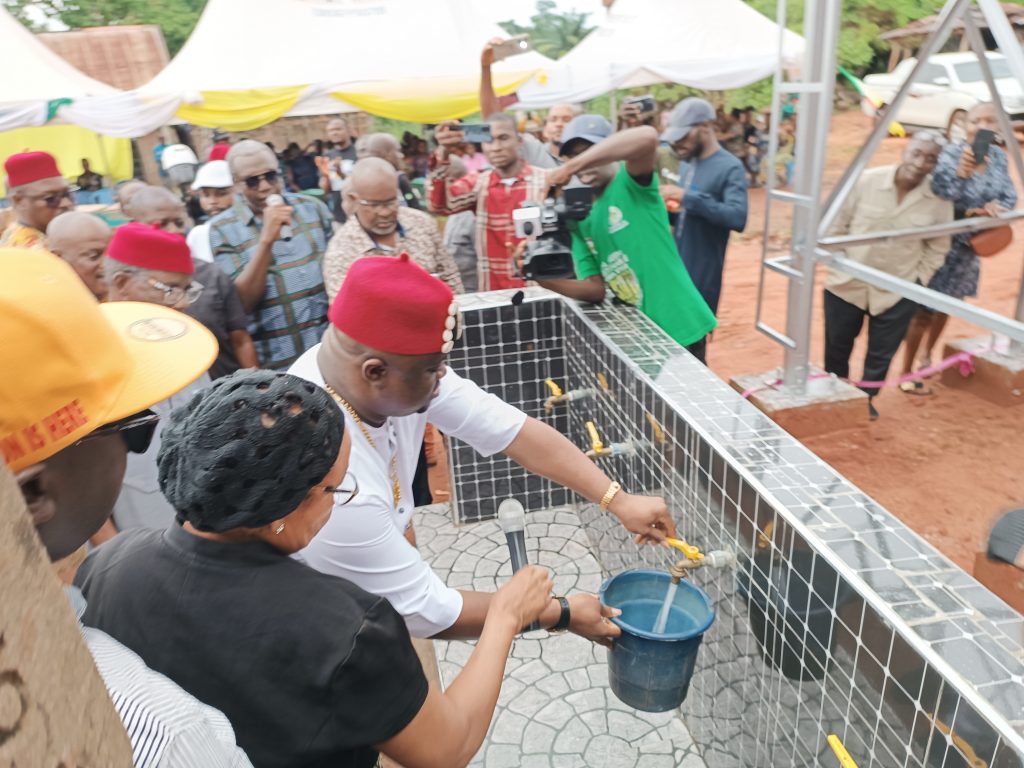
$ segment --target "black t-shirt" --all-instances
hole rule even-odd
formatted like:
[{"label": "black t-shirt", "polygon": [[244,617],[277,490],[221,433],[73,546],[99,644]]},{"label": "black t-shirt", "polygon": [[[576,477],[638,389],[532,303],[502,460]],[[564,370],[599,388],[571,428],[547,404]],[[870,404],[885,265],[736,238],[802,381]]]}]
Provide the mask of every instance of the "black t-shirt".
[{"label": "black t-shirt", "polygon": [[196,260],[194,280],[203,285],[203,290],[198,299],[185,312],[207,327],[217,339],[219,346],[218,356],[209,370],[210,379],[216,379],[237,371],[240,366],[230,339],[230,332],[247,329],[248,319],[233,281],[225,272],[214,264]]},{"label": "black t-shirt", "polygon": [[141,656],[149,667],[162,673],[203,702],[225,713],[234,728],[237,741],[256,768],[370,768],[378,756],[370,745],[388,740],[407,726],[422,707],[429,688],[402,618],[384,598],[369,594],[347,581],[315,571],[261,542],[228,543],[199,538],[174,524],[166,530],[128,530],[91,553],[74,579],[89,601],[83,623],[106,632]]}]

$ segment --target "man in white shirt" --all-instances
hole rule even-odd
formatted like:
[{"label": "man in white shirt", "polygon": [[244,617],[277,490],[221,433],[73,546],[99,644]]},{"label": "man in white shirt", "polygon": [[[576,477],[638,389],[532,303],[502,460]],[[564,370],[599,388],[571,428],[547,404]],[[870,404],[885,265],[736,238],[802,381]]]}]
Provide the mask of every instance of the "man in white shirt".
[{"label": "man in white shirt", "polygon": [[[211,218],[232,206],[235,198],[234,181],[227,161],[220,160],[207,162],[199,170],[191,187],[192,191],[198,193],[200,206],[207,217]],[[209,263],[214,261],[210,243],[208,221],[192,227],[187,236],[187,242],[194,259]]]},{"label": "man in white shirt", "polygon": [[[452,639],[479,636],[492,594],[451,589],[436,575],[407,538],[413,511],[411,484],[426,422],[465,442],[487,457],[501,451],[521,465],[569,488],[616,515],[640,541],[659,542],[676,531],[663,499],[627,494],[564,436],[447,369],[444,361],[460,331],[452,290],[403,255],[399,257],[367,257],[354,262],[329,312],[330,324],[321,344],[307,351],[289,371],[325,388],[344,411],[354,436],[350,467],[360,484],[359,495],[342,510],[336,510],[322,531],[299,556],[311,567],[349,579],[367,591],[386,597],[405,618],[412,636]],[[577,594],[567,598],[554,598],[539,622],[544,628],[567,629],[595,641],[607,643],[620,633],[608,619],[616,610],[602,607],[594,595]]]},{"label": "man in white shirt", "polygon": [[[157,420],[146,409],[202,375],[216,354],[216,340],[196,322],[168,308],[146,303],[124,302],[99,305],[66,263],[21,249],[1,249],[0,254],[0,337],[7,340],[2,349],[3,369],[20,373],[0,380],[0,455],[16,478],[41,541],[54,562],[70,556],[109,516],[123,476],[127,452],[145,450]],[[148,668],[137,655],[103,632],[83,626],[82,635],[128,734],[136,768],[252,768],[248,759],[236,745],[232,727],[222,713],[201,703],[172,681]],[[65,591],[79,617],[84,609],[82,594],[70,586]]]}]

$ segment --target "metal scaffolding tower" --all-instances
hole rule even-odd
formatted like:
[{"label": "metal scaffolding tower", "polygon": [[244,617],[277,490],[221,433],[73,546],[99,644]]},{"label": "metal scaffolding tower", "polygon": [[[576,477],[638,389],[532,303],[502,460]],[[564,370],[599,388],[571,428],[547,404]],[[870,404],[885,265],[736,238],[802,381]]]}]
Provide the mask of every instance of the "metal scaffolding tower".
[{"label": "metal scaffolding tower", "polygon": [[[997,217],[978,217],[958,220],[950,224],[830,238],[829,229],[865,167],[887,133],[889,125],[929,57],[941,49],[957,20],[962,20],[999,113],[1001,129],[1020,179],[1024,179],[1024,161],[998,94],[979,30],[968,11],[974,0],[948,0],[939,17],[937,27],[920,49],[916,66],[881,115],[873,131],[827,199],[820,200],[833,104],[841,0],[804,0],[804,33],[807,45],[800,80],[787,79],[780,57],[774,79],[764,240],[756,312],[756,328],[784,347],[783,386],[801,394],[806,390],[810,361],[810,340],[816,269],[819,261],[864,281],[1011,338],[1017,351],[1024,351],[1024,279],[1013,320],[845,258],[842,250],[849,245],[977,231],[1000,226],[1024,216],[1020,208]],[[798,94],[793,192],[776,189],[774,162],[778,148],[783,99]],[[976,0],[1015,77],[1024,83],[1024,52],[997,0]],[[769,326],[763,319],[766,279],[770,271],[788,279],[786,324],[784,332]],[[769,238],[773,207],[780,205],[793,207],[789,252],[777,255]],[[777,0],[780,47],[787,20],[787,1]]]}]

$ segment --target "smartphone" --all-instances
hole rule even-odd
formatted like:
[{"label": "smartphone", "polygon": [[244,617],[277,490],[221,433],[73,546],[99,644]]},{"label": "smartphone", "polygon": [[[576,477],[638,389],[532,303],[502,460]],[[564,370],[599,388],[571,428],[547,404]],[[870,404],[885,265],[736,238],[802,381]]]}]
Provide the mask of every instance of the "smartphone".
[{"label": "smartphone", "polygon": [[493,50],[494,58],[495,62],[501,61],[510,57],[526,53],[532,49],[528,34],[521,34],[513,37],[495,46]]},{"label": "smartphone", "polygon": [[656,108],[656,103],[653,95],[644,95],[642,96],[635,96],[627,97],[622,101],[626,105],[635,105],[639,107],[641,114],[647,114],[655,112]]},{"label": "smartphone", "polygon": [[989,148],[995,141],[995,133],[988,129],[983,129],[979,128],[976,133],[972,147],[975,159],[978,164],[985,163]]},{"label": "smartphone", "polygon": [[464,141],[470,143],[479,144],[484,143],[488,143],[492,141],[491,128],[490,124],[464,124],[460,127],[464,134]]}]

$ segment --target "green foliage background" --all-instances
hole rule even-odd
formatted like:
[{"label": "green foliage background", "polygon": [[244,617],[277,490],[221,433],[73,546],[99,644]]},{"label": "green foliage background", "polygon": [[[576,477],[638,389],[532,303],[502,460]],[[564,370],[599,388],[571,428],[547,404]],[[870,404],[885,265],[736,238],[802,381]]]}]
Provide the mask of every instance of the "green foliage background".
[{"label": "green foliage background", "polygon": [[94,26],[134,24],[156,24],[162,28],[171,58],[179,51],[194,28],[208,0],[0,0],[4,7],[27,26],[34,28],[32,17],[26,10],[28,6],[33,6],[44,15],[73,29]]}]

